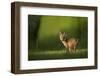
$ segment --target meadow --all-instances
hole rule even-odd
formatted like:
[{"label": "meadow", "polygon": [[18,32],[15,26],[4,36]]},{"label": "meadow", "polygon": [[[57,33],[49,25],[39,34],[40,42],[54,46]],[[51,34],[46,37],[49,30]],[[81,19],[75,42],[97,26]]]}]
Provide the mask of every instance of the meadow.
[{"label": "meadow", "polygon": [[52,59],[50,60],[55,59],[72,59],[83,58],[87,58],[88,56],[87,49],[78,49],[77,48],[76,53],[69,53],[68,50],[63,49],[61,50],[51,50],[53,51],[49,50],[45,50],[47,51],[41,50],[43,51],[36,51],[36,49],[34,53],[33,50],[29,52],[29,60],[48,60]]},{"label": "meadow", "polygon": [[[86,17],[81,17],[65,16],[50,16],[34,15],[29,15],[28,18],[28,60],[42,60],[59,59],[72,59],[83,58],[87,58],[88,56],[88,45],[87,47],[88,43],[88,18]],[[67,33],[68,34],[68,38],[74,38],[79,40],[79,42],[77,48],[76,53],[71,54],[69,53],[67,48],[64,47],[59,38],[59,32],[62,31],[63,31]]]}]

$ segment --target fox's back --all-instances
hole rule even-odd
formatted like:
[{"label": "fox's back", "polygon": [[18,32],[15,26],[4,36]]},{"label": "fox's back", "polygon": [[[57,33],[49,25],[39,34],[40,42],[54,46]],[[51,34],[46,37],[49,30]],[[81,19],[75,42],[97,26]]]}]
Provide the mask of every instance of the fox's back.
[{"label": "fox's back", "polygon": [[70,39],[69,38],[66,42],[66,43],[69,48],[74,48],[77,44],[78,42],[79,41],[73,38]]},{"label": "fox's back", "polygon": [[74,38],[67,38],[67,35],[65,33],[61,33],[60,31],[60,36],[59,34],[60,39],[65,47],[68,48],[72,48],[73,49],[77,44],[78,42],[79,41]]}]

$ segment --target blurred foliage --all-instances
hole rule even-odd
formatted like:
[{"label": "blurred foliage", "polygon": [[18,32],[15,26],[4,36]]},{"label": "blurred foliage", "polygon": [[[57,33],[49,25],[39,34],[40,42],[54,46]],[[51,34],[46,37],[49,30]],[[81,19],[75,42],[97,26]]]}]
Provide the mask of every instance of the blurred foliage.
[{"label": "blurred foliage", "polygon": [[30,48],[35,48],[36,46],[36,42],[38,37],[38,33],[40,25],[40,20],[41,16],[37,15],[28,15],[28,43],[29,41],[28,46]]},{"label": "blurred foliage", "polygon": [[42,49],[46,48],[44,47],[49,47],[45,49],[59,49],[64,48],[59,39],[59,32],[61,31],[65,31],[68,35],[69,38],[73,38],[71,37],[78,39],[79,41],[79,46],[77,47],[82,48],[87,48],[87,43],[88,45],[87,41],[88,33],[87,29],[88,30],[87,24],[88,22],[87,17],[73,17],[65,16],[67,17],[63,16],[42,16],[41,18],[40,27],[38,41],[40,45],[38,47]]},{"label": "blurred foliage", "polygon": [[88,41],[87,42],[88,38],[88,18],[86,17],[82,17],[66,16],[50,16],[34,15],[28,15],[28,47],[29,51],[32,50],[33,52],[35,51],[39,51],[43,50],[41,51],[45,50],[43,51],[52,50],[50,51],[56,50],[60,50],[65,48],[61,42],[59,38],[59,32],[62,31],[66,32],[68,34],[68,38],[75,38],[79,40],[79,43],[77,48],[82,49],[87,49]]}]

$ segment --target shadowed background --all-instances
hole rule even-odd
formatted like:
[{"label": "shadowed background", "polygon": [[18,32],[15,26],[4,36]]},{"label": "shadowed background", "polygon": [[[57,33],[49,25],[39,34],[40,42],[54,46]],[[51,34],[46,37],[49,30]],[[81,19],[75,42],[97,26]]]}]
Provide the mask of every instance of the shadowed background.
[{"label": "shadowed background", "polygon": [[[38,60],[55,59],[63,59],[67,58],[65,59],[76,58],[86,58],[87,56],[87,47],[88,43],[87,39],[88,35],[88,18],[86,17],[79,17],[63,16],[50,16],[34,15],[28,15],[28,59],[31,60]],[[65,48],[61,42],[59,38],[59,32],[62,31],[63,31],[67,33],[68,34],[68,38],[75,38],[79,40],[79,43],[77,47],[79,49],[77,50],[78,52],[77,54],[73,54],[73,55],[66,52],[67,48],[66,50]]]}]

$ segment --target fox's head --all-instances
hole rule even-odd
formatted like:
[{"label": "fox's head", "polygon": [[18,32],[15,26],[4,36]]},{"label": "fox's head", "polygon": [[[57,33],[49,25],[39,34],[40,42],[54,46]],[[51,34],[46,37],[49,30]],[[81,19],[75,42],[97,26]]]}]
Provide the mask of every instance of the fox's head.
[{"label": "fox's head", "polygon": [[64,32],[59,32],[59,36],[61,41],[66,41],[67,38],[67,34]]}]

